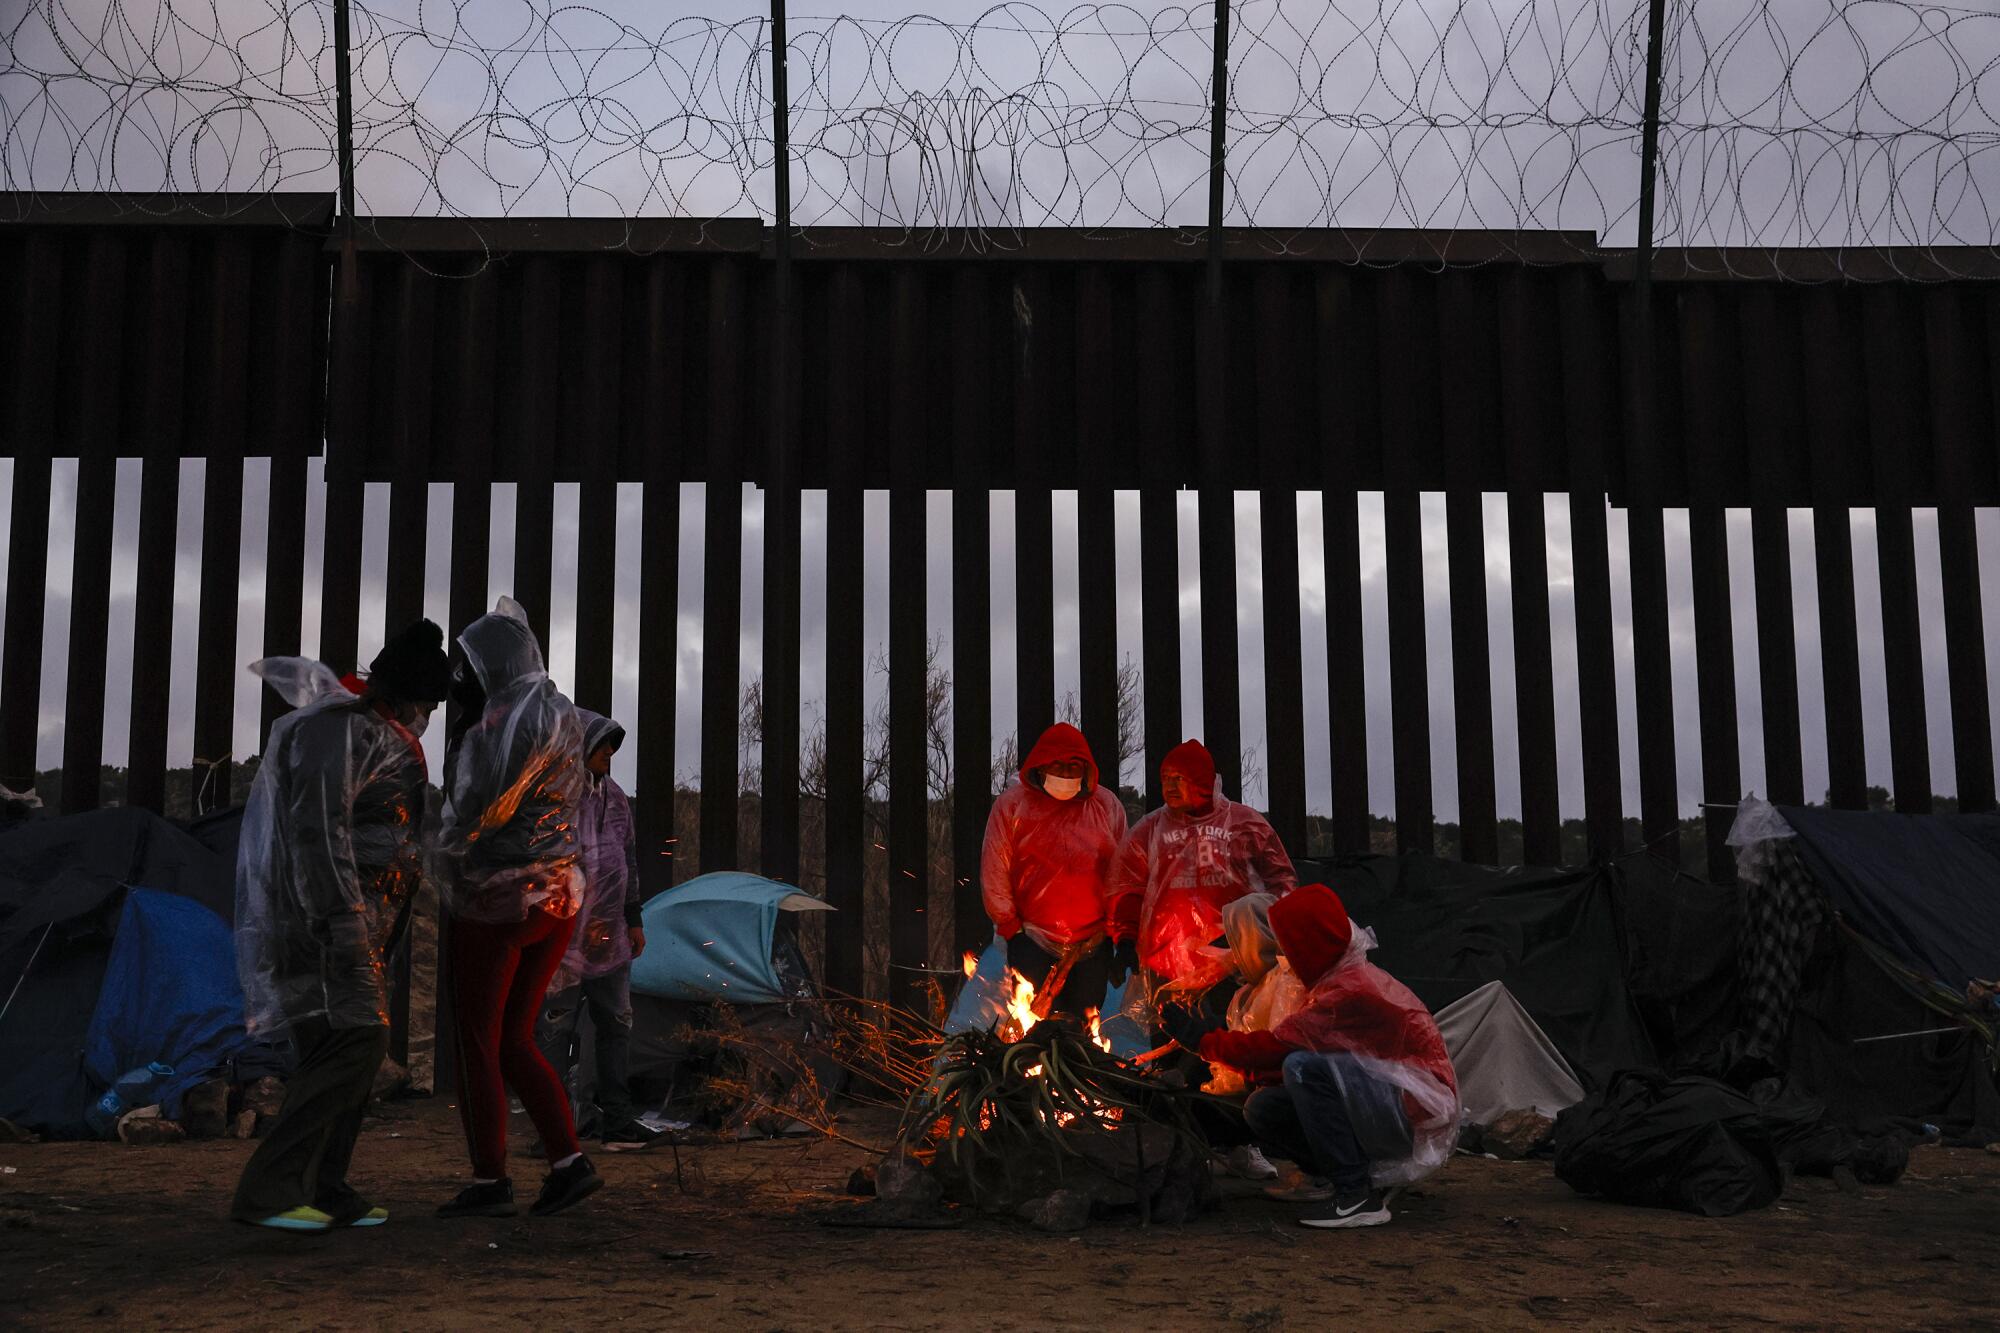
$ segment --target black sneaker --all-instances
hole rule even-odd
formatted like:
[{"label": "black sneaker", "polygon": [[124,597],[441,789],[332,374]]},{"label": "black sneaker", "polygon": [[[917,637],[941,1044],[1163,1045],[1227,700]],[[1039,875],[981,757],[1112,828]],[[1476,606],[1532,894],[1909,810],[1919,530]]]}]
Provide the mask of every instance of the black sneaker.
[{"label": "black sneaker", "polygon": [[539,1197],[529,1210],[533,1216],[551,1216],[580,1202],[601,1187],[604,1182],[586,1156],[580,1155],[566,1167],[555,1169],[546,1177]]},{"label": "black sneaker", "polygon": [[1369,1187],[1353,1190],[1342,1190],[1326,1204],[1306,1211],[1298,1219],[1301,1225],[1321,1229],[1345,1229],[1378,1226],[1390,1222],[1391,1215],[1381,1194]]},{"label": "black sneaker", "polygon": [[618,1152],[640,1150],[652,1147],[662,1141],[664,1136],[633,1119],[626,1119],[608,1127],[601,1140],[603,1148],[609,1152]]},{"label": "black sneaker", "polygon": [[503,1179],[489,1184],[474,1184],[461,1191],[454,1199],[438,1208],[435,1213],[439,1218],[478,1217],[513,1217],[518,1215],[511,1179]]}]

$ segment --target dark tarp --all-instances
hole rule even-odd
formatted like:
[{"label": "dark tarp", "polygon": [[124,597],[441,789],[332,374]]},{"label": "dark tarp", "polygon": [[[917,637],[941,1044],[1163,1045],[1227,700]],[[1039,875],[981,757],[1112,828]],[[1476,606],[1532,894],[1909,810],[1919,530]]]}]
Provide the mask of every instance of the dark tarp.
[{"label": "dark tarp", "polygon": [[1895,953],[1923,973],[1962,994],[1968,981],[2000,976],[2000,815],[1926,816],[1858,812],[1786,806],[1778,811],[1798,834],[1799,854],[1836,909],[1865,937]]},{"label": "dark tarp", "polygon": [[[1712,989],[1722,957],[1714,935],[1704,939],[1699,974],[1691,968],[1680,937],[1696,930],[1707,902],[1683,913],[1679,904],[1690,883],[1642,858],[1586,869],[1485,868],[1420,855],[1298,863],[1301,882],[1324,881],[1340,895],[1355,923],[1374,928],[1380,945],[1370,959],[1411,988],[1434,1012],[1491,980],[1502,980],[1586,1082],[1597,1087],[1616,1069],[1657,1064],[1670,1047],[1713,1020],[1703,990]],[[1644,909],[1626,913],[1625,899],[1644,899]],[[1628,914],[1637,935],[1628,940]]]},{"label": "dark tarp", "polygon": [[[1411,987],[1434,1011],[1489,980],[1502,980],[1591,1088],[1601,1088],[1615,1070],[1693,1068],[1721,1073],[1720,1048],[1737,1022],[1737,947],[1742,928],[1741,893],[1735,886],[1709,886],[1641,854],[1585,870],[1490,869],[1412,855],[1298,864],[1302,883],[1318,879],[1339,891],[1356,922],[1375,928],[1381,945],[1372,959]],[[1787,1039],[1783,1070],[1794,1090],[1825,1102],[1831,1119],[1853,1126],[1890,1119],[1938,1124],[1950,1133],[2000,1129],[2000,1098],[1979,1039],[1963,1032],[1858,1044],[1856,1039],[1948,1026],[1869,956],[1866,945],[1836,926],[1822,935],[1806,967]],[[1937,817],[1940,821],[2000,828],[2000,821]],[[1853,816],[1906,825],[1910,816]]]},{"label": "dark tarp", "polygon": [[1785,1099],[1761,1104],[1721,1081],[1693,1075],[1673,1077],[1650,1071],[1621,1071],[1605,1090],[1562,1112],[1554,1129],[1556,1175],[1579,1192],[1633,1205],[1672,1208],[1708,1216],[1729,1216],[1768,1205],[1782,1193],[1791,1146],[1819,1128],[1823,1108],[1808,1099]]},{"label": "dark tarp", "polygon": [[0,1024],[0,1116],[55,1137],[84,1135],[83,1108],[99,1091],[85,1073],[84,1050],[110,958],[127,885],[138,885],[188,898],[213,910],[226,926],[233,914],[234,864],[182,828],[144,810],[127,807],[17,824],[0,835]]}]

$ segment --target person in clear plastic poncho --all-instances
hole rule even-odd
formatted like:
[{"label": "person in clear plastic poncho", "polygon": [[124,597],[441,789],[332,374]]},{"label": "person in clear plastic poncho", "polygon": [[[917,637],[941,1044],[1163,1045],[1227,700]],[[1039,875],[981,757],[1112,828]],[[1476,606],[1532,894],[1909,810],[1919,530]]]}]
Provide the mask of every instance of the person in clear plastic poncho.
[{"label": "person in clear plastic poncho", "polygon": [[422,872],[426,763],[419,739],[449,682],[441,628],[422,620],[388,642],[356,690],[323,664],[300,658],[264,659],[251,667],[296,710],[275,722],[245,809],[239,843],[236,890],[236,943],[248,1030],[267,1037],[288,1033],[299,1058],[282,1110],[245,1169],[231,1212],[242,1221],[302,1232],[378,1222],[385,1217],[346,1185],[345,1172],[377,1070],[388,1049],[388,993],[384,964],[396,945]]},{"label": "person in clear plastic poncho", "polygon": [[[640,879],[630,799],[610,772],[612,759],[625,740],[625,728],[611,719],[580,708],[587,783],[577,819],[585,880],[584,897],[564,960],[551,984],[538,1027],[538,1040],[545,1056],[571,1089],[573,1115],[581,1127],[593,1109],[605,1149],[618,1152],[650,1146],[659,1136],[639,1121],[627,1081],[633,1017],[630,981],[632,961],[645,950]],[[580,1020],[587,1010],[594,1036],[593,1106],[585,1103],[578,1069],[581,1053]]]},{"label": "person in clear plastic poncho", "polygon": [[1411,1183],[1437,1169],[1454,1150],[1460,1125],[1456,1075],[1442,1037],[1428,1009],[1411,991],[1365,958],[1375,941],[1371,932],[1353,927],[1338,896],[1323,885],[1309,885],[1271,905],[1268,917],[1278,945],[1309,993],[1304,1005],[1268,1031],[1213,1031],[1199,1040],[1202,1059],[1238,1070],[1257,1087],[1245,1104],[1244,1117],[1264,1150],[1298,1161],[1310,1180],[1289,1195],[1312,1204],[1299,1220],[1310,1227],[1339,1228],[1380,1225],[1391,1219],[1380,1187]]},{"label": "person in clear plastic poncho", "polygon": [[520,605],[504,597],[493,612],[474,621],[460,636],[450,695],[455,710],[445,760],[446,800],[439,841],[440,874],[449,914],[448,955],[460,1057],[460,1112],[472,1162],[473,1184],[439,1209],[440,1217],[515,1215],[512,1181],[506,1175],[509,1088],[533,1121],[552,1169],[532,1210],[545,1215],[575,1204],[602,1183],[581,1152],[566,1091],[534,1040],[544,996],[567,951],[584,887],[577,823],[585,779],[582,727],[578,712],[549,679],[539,645]]}]

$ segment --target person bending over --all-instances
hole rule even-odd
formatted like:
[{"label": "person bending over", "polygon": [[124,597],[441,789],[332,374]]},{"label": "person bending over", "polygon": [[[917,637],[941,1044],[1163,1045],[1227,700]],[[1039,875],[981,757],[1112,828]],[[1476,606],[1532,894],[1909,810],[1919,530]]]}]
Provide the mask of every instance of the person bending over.
[{"label": "person bending over", "polygon": [[1323,885],[1310,885],[1273,904],[1268,915],[1278,946],[1310,993],[1303,1007],[1269,1031],[1213,1031],[1199,1040],[1202,1058],[1237,1070],[1259,1087],[1247,1099],[1243,1116],[1265,1151],[1295,1160],[1309,1176],[1305,1186],[1282,1195],[1309,1202],[1299,1222],[1315,1229],[1378,1226],[1391,1220],[1381,1187],[1409,1183],[1438,1168],[1454,1149],[1460,1124],[1456,1077],[1442,1037],[1427,1008],[1403,985],[1366,960],[1373,933],[1354,929],[1338,896]]}]

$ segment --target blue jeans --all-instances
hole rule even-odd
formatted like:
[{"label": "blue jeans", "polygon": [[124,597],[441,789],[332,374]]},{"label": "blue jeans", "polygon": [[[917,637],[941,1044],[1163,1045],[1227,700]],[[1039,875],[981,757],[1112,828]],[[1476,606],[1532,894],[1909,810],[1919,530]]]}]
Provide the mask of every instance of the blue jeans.
[{"label": "blue jeans", "polygon": [[1370,1162],[1408,1156],[1413,1141],[1400,1090],[1369,1075],[1353,1055],[1294,1052],[1283,1062],[1283,1084],[1254,1091],[1244,1105],[1244,1118],[1264,1149],[1297,1162],[1307,1173],[1326,1178],[1345,1191],[1368,1187]]},{"label": "blue jeans", "polygon": [[538,1041],[546,1057],[571,1094],[579,1126],[584,1122],[581,1089],[575,1067],[581,1054],[578,1031],[582,1014],[588,1009],[594,1034],[595,1077],[593,1092],[601,1133],[633,1117],[634,1109],[627,1082],[633,1015],[629,964],[599,977],[585,979],[577,986],[547,996],[538,1027]]}]

